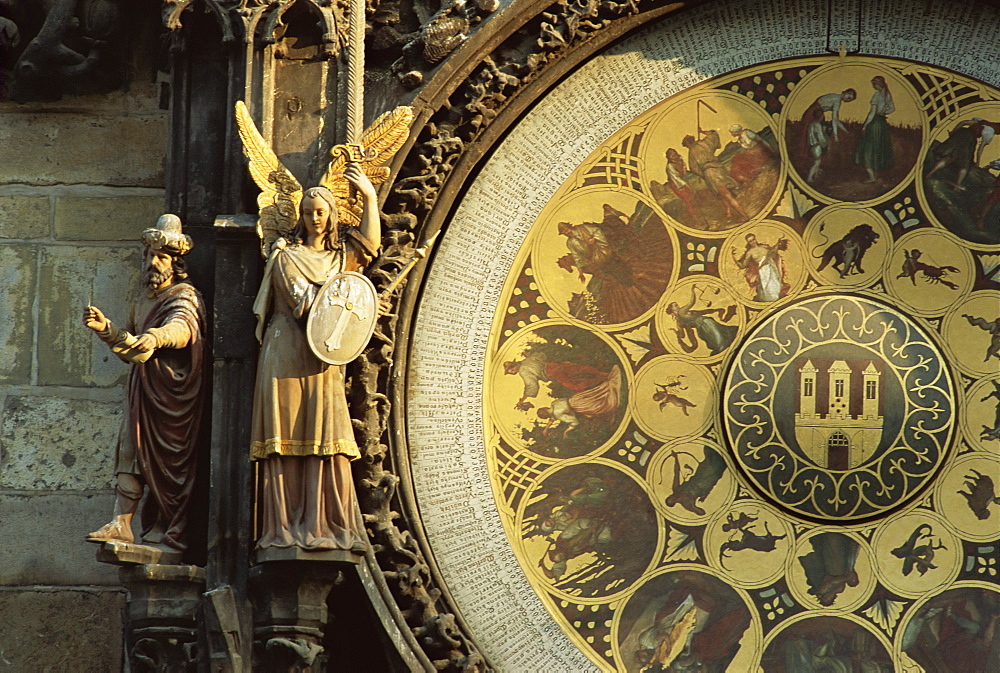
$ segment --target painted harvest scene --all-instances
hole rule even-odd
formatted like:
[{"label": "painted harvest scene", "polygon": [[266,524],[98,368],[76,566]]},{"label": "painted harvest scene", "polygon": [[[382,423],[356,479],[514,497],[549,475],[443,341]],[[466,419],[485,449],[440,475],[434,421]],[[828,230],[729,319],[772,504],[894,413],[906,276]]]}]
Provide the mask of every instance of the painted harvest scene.
[{"label": "painted harvest scene", "polygon": [[674,95],[620,126],[555,192],[533,225],[507,278],[492,327],[483,404],[494,493],[523,572],[563,630],[602,670],[797,673],[989,673],[1000,669],[1000,137],[1000,92],[963,76],[911,62],[835,55],[776,62],[712,79]]}]

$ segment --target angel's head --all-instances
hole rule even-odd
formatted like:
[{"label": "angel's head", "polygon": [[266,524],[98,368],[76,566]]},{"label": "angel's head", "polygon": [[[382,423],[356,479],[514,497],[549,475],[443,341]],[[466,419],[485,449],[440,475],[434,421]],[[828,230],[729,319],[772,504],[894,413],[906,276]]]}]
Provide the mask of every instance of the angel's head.
[{"label": "angel's head", "polygon": [[300,215],[294,233],[295,238],[306,243],[317,237],[323,238],[325,249],[335,249],[338,243],[338,237],[336,233],[337,217],[336,198],[330,190],[324,187],[314,187],[304,191],[300,205]]}]

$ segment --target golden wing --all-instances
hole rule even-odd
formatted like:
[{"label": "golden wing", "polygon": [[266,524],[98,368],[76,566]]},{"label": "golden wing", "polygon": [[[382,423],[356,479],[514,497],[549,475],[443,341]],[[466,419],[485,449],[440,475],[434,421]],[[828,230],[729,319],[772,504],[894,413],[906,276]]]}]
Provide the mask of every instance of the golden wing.
[{"label": "golden wing", "polygon": [[261,190],[257,200],[259,212],[257,232],[262,242],[262,254],[267,258],[275,241],[280,237],[290,235],[298,218],[298,209],[302,196],[302,187],[293,175],[282,164],[259,132],[244,101],[236,101],[235,114],[239,133],[251,176]]},{"label": "golden wing", "polygon": [[[389,179],[390,171],[384,164],[388,163],[405,143],[413,117],[413,109],[407,106],[401,106],[380,116],[366,131],[362,139],[363,158],[360,162],[361,168],[375,186]],[[330,151],[332,159],[319,185],[330,189],[337,198],[338,215],[340,222],[356,226],[360,223],[363,210],[356,198],[352,197],[350,184],[343,175],[352,152],[349,145],[336,145]]]}]

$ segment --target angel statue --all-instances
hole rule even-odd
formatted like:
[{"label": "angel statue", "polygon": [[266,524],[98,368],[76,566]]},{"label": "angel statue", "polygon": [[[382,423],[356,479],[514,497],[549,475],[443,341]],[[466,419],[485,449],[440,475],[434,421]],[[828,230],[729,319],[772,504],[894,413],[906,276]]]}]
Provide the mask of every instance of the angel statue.
[{"label": "angel statue", "polygon": [[[267,262],[254,309],[257,320],[256,335],[261,344],[253,402],[250,459],[258,462],[258,549],[297,547],[306,550],[350,550],[363,553],[365,544],[355,522],[355,499],[350,462],[360,457],[347,405],[344,364],[332,364],[319,358],[307,336],[307,319],[332,296],[321,292],[331,279],[362,270],[380,253],[381,225],[374,183],[386,180],[390,171],[384,165],[403,144],[412,115],[410,108],[399,108],[381,117],[363,137],[363,147],[338,145],[331,150],[333,159],[319,186],[303,191],[295,177],[283,166],[257,130],[244,103],[237,102],[236,116],[251,174],[260,189],[258,230]],[[351,199],[351,185],[359,196]]]}]

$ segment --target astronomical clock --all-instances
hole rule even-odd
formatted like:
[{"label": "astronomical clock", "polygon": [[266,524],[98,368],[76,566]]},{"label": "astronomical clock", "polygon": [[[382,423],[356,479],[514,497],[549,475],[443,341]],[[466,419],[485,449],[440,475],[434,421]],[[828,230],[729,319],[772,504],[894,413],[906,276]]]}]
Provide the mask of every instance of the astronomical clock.
[{"label": "astronomical clock", "polygon": [[1000,72],[983,70],[933,16],[907,2],[865,6],[859,50],[826,46],[825,25],[807,2],[787,14],[750,18],[745,4],[697,10],[627,36],[587,61],[542,96],[511,129],[461,198],[426,279],[414,331],[407,397],[414,487],[440,570],[487,654],[501,670],[731,671],[990,671],[1000,666],[1000,320]]}]

